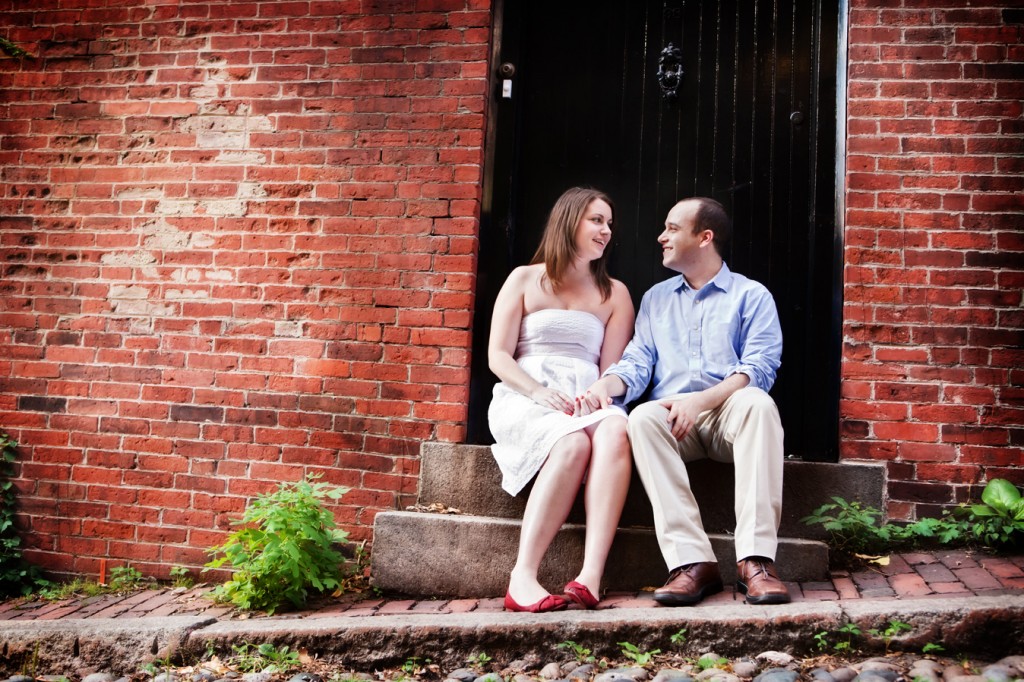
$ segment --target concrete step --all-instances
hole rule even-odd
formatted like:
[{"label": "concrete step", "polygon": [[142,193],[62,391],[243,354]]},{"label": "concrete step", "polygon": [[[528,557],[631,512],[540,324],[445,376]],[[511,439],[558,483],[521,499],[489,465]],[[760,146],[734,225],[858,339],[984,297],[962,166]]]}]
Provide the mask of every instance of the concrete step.
[{"label": "concrete step", "polygon": [[[498,597],[504,595],[517,550],[520,528],[518,519],[414,512],[385,512],[376,515],[371,570],[374,584],[383,590],[421,597]],[[610,553],[604,580],[604,589],[611,591],[635,591],[664,584],[668,570],[663,561],[652,528],[620,528]],[[782,579],[789,581],[828,580],[828,547],[822,542],[802,539],[781,538],[777,558]],[[577,524],[565,524],[546,555],[541,568],[541,583],[555,591],[575,576],[583,562],[584,527]],[[712,534],[711,539],[726,585],[735,579],[735,556],[732,538],[722,534]]]},{"label": "concrete step", "polygon": [[[423,505],[439,503],[473,515],[515,519],[522,517],[529,491],[529,487],[513,498],[500,488],[501,475],[488,446],[426,442],[421,446],[421,468],[418,501]],[[865,462],[835,464],[786,460],[784,471],[784,499],[780,535],[795,538],[826,539],[826,534],[820,526],[811,527],[801,523],[801,519],[836,495],[882,510],[885,473],[884,464]],[[689,464],[690,476],[701,511],[705,529],[710,533],[732,533],[735,525],[733,510],[733,466],[705,460]],[[620,524],[623,527],[654,527],[651,506],[635,471]],[[576,504],[569,518],[570,523],[585,523],[582,496],[578,496]],[[380,542],[375,539],[375,552]]]}]

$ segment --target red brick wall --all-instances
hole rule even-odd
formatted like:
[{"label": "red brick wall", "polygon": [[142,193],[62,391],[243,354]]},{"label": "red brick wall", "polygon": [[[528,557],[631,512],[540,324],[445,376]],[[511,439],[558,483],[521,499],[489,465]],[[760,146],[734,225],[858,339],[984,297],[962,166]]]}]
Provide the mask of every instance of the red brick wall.
[{"label": "red brick wall", "polygon": [[900,519],[936,514],[938,506],[966,500],[978,484],[999,476],[1023,485],[1024,375],[1022,291],[1024,284],[1024,160],[1022,11],[1015,1],[851,0],[849,50],[844,336],[841,415],[842,457],[887,460],[889,471],[889,514]]},{"label": "red brick wall", "polygon": [[375,512],[407,505],[417,486],[419,442],[429,439],[458,441],[464,433],[490,23],[489,0],[195,1],[176,3],[0,0],[0,34],[27,49],[33,58],[0,61],[0,427],[21,442],[19,496],[30,557],[57,571],[96,574],[99,557],[130,561],[146,574],[165,575],[173,565],[201,565],[252,494],[313,472],[353,489],[336,509],[337,519],[356,538],[368,537]]}]

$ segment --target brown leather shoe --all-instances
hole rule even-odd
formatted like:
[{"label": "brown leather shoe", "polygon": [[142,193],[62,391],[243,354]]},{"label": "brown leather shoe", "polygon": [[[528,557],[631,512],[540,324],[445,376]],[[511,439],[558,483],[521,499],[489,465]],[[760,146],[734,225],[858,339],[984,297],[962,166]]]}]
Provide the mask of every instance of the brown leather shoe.
[{"label": "brown leather shoe", "polygon": [[746,595],[746,602],[752,604],[781,604],[790,602],[790,596],[786,587],[777,574],[774,564],[771,560],[757,557],[751,557],[737,562],[737,589]]},{"label": "brown leather shoe", "polygon": [[680,606],[695,605],[705,597],[722,591],[723,585],[717,564],[713,562],[701,562],[682,566],[671,571],[668,580],[664,586],[654,591],[654,600],[660,604],[671,606]]}]

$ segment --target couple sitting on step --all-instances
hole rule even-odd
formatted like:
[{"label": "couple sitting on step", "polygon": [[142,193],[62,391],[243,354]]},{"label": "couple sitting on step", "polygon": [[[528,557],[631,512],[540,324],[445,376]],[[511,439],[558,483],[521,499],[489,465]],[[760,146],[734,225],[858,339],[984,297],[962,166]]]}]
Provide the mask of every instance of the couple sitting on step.
[{"label": "couple sitting on step", "polygon": [[[783,433],[777,408],[769,395],[782,354],[781,330],[774,301],[765,286],[729,270],[723,259],[732,223],[721,204],[708,198],[688,198],[671,207],[659,238],[664,266],[680,274],[652,287],[643,298],[637,318],[626,286],[608,276],[607,261],[613,230],[613,204],[607,195],[593,189],[571,188],[556,201],[532,264],[514,269],[495,301],[488,353],[490,369],[499,377],[487,415],[495,443],[491,449],[503,475],[502,487],[513,496],[535,478],[525,510],[517,558],[504,602],[506,610],[537,612],[561,610],[571,601],[591,609],[599,603],[601,579],[627,493],[633,459],[653,508],[656,535],[669,572],[667,584],[653,592],[655,601],[668,606],[693,605],[724,587],[690,484],[685,463],[702,457],[735,464],[737,586],[751,604],[787,603],[790,598],[774,567],[782,495]],[[569,513],[579,487],[585,481],[586,534],[583,569],[559,594],[550,594],[537,580],[541,560]],[[627,414],[621,405],[639,398],[650,387],[650,399]]]}]

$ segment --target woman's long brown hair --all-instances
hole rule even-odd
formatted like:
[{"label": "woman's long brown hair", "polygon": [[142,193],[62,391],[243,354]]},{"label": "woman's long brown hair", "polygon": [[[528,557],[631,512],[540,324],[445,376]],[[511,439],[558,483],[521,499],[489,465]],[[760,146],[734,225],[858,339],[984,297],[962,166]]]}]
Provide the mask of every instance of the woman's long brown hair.
[{"label": "woman's long brown hair", "polygon": [[[606,194],[596,189],[581,187],[574,187],[565,191],[555,203],[549,215],[541,242],[530,264],[545,263],[547,277],[555,290],[559,286],[566,272],[576,255],[575,231],[593,200],[599,199],[608,204],[614,217],[614,204]],[[607,271],[607,262],[611,244],[609,243],[601,257],[590,262],[590,270],[596,284],[601,292],[603,302],[611,296],[611,279]]]}]

